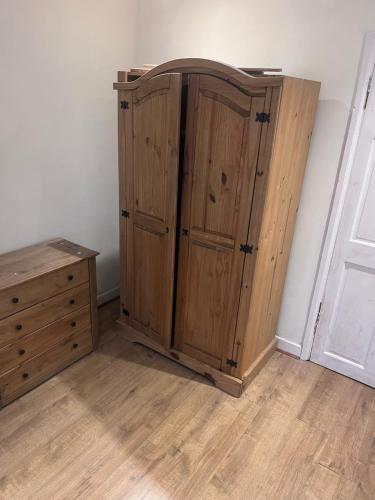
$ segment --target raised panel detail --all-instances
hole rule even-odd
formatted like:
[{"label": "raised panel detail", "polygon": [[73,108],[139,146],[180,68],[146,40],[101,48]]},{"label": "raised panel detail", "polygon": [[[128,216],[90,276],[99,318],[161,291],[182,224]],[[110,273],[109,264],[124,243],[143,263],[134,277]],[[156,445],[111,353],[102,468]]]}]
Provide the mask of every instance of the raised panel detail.
[{"label": "raised panel detail", "polygon": [[185,341],[187,345],[187,350],[192,347],[209,357],[211,363],[220,367],[223,345],[223,336],[219,333],[227,331],[228,321],[228,315],[229,295],[228,282],[230,278],[233,251],[204,246],[199,243],[192,241],[190,247],[188,269],[189,292],[187,299],[189,306],[187,310],[185,332]]},{"label": "raised panel detail", "polygon": [[143,228],[135,226],[133,235],[134,239],[134,267],[137,271],[134,275],[134,320],[158,336],[162,335],[163,315],[165,309],[163,287],[164,287],[163,278],[165,274],[165,258],[164,253],[165,235],[154,233]]},{"label": "raised panel detail", "polygon": [[137,212],[165,221],[167,206],[167,181],[168,171],[165,167],[168,162],[168,129],[164,126],[167,122],[168,104],[168,93],[165,89],[161,94],[151,95],[134,105],[134,163],[137,167],[134,171],[134,207]]},{"label": "raised panel detail", "polygon": [[372,142],[371,150],[368,161],[367,169],[360,199],[358,225],[356,237],[359,239],[375,244],[375,153],[375,138]]},{"label": "raised panel detail", "polygon": [[[196,143],[194,165],[194,183],[192,197],[192,227],[230,238],[234,238],[240,199],[240,183],[243,149],[242,145],[247,123],[246,119],[250,112],[250,99],[247,97],[248,110],[239,112],[238,106],[227,100],[219,99],[218,94],[201,90],[199,94],[196,130]],[[235,93],[241,93],[235,89]]]},{"label": "raised panel detail", "polygon": [[346,264],[343,273],[334,311],[326,345],[324,350],[326,354],[336,356],[361,366],[365,365],[368,356],[375,356],[373,342],[375,327],[375,273],[372,269]]}]

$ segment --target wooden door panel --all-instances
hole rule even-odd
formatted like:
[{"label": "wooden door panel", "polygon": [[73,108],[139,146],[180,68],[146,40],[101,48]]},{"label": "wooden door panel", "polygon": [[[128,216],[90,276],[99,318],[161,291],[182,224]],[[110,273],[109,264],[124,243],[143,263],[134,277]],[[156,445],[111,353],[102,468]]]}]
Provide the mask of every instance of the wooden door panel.
[{"label": "wooden door panel", "polygon": [[234,86],[219,78],[214,78],[207,75],[199,75],[199,90],[201,95],[222,103],[235,111],[239,114],[245,116],[249,116],[250,104],[249,96]]},{"label": "wooden door panel", "polygon": [[[240,162],[243,127],[243,118],[230,108],[214,101],[213,99],[203,98],[199,107],[198,126],[196,152],[196,164],[205,168],[198,169],[194,177],[194,184],[200,186],[193,191],[192,208],[192,227],[232,238],[235,227],[235,214],[238,203],[237,191],[240,175]],[[222,125],[212,130],[209,143],[204,129],[212,122],[218,122]]]},{"label": "wooden door panel", "polygon": [[240,245],[246,243],[251,209],[251,203],[262,123],[256,120],[256,114],[264,110],[265,96],[252,97],[227,82],[211,76],[194,75],[189,77],[189,86],[182,213],[181,225],[176,324],[174,344],[176,349],[224,371],[231,371],[226,362],[232,353],[245,253],[240,251]]},{"label": "wooden door panel", "polygon": [[135,225],[133,234],[134,256],[134,271],[133,306],[133,322],[138,323],[137,328],[147,328],[151,336],[156,340],[160,340],[160,333],[163,328],[163,292],[164,284],[161,278],[165,275],[165,266],[164,248],[165,246],[164,235],[142,227]]},{"label": "wooden door panel", "polygon": [[184,349],[187,354],[194,355],[196,351],[200,351],[200,358],[212,366],[220,369],[223,348],[221,336],[216,334],[226,328],[227,310],[230,302],[228,284],[230,277],[232,254],[230,250],[203,245],[199,242],[190,239],[188,270],[188,281],[189,285],[187,299],[188,306],[186,314],[186,332]]},{"label": "wooden door panel", "polygon": [[[121,218],[121,258],[125,268],[121,276],[121,291],[122,319],[163,345],[170,346],[173,299],[176,205],[178,173],[181,87],[181,74],[164,74],[156,77],[141,85],[135,90],[120,92],[119,115],[120,144],[124,149],[119,156],[120,162],[120,188],[121,208],[126,216]],[[126,103],[123,109],[120,105],[123,98]],[[120,140],[123,132],[124,139]]]},{"label": "wooden door panel", "polygon": [[[246,128],[246,119],[250,113],[250,99],[246,95],[246,101],[241,108],[227,99],[219,98],[220,94],[206,91],[208,84],[207,80],[215,80],[209,77],[204,77],[205,85],[198,98],[198,106],[196,132],[195,163],[196,167],[193,174],[193,181],[191,227],[224,236],[233,239],[236,226],[236,217],[238,213],[239,195],[238,191],[241,171],[241,161],[243,136]],[[223,93],[229,85],[220,81],[220,87],[215,81],[214,90]],[[239,102],[238,93],[243,100],[245,96],[234,87],[229,94],[235,94]]]},{"label": "wooden door panel", "polygon": [[168,140],[166,127],[162,125],[167,122],[168,107],[167,102],[168,96],[165,92],[158,95],[149,95],[140,100],[134,99],[133,103],[134,157],[134,163],[137,167],[134,171],[134,209],[136,215],[142,214],[166,224],[167,206],[167,191],[168,171],[165,167],[168,162]]}]

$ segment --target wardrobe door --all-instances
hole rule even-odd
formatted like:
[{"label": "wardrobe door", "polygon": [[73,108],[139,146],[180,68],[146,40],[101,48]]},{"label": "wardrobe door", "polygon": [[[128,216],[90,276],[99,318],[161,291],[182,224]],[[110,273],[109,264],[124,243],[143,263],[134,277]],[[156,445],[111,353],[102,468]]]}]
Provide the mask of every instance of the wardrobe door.
[{"label": "wardrobe door", "polygon": [[265,98],[264,93],[258,92],[257,96],[250,96],[224,80],[206,75],[191,75],[189,81],[185,158],[178,278],[177,312],[174,345],[176,349],[223,371],[230,371],[231,363],[228,359],[232,354],[245,254],[241,249],[241,245],[246,243],[248,230],[256,165],[262,124],[257,113],[264,112]]},{"label": "wardrobe door", "polygon": [[120,163],[121,255],[122,262],[121,289],[122,320],[166,347],[170,346],[173,299],[175,244],[176,206],[178,175],[180,123],[181,74],[166,74],[158,76],[138,85],[137,89],[119,92],[119,159]]}]

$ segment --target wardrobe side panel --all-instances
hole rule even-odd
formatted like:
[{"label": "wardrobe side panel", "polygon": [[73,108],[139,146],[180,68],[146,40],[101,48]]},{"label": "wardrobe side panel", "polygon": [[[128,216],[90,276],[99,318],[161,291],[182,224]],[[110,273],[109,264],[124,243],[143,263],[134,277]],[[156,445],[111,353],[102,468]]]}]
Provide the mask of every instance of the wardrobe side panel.
[{"label": "wardrobe side panel", "polygon": [[271,353],[271,349],[275,342],[276,327],[281,301],[297,212],[318,99],[320,83],[286,76],[284,80],[271,161],[269,178],[259,240],[259,246],[253,284],[253,291],[251,299],[239,375],[247,377],[251,375],[245,371],[255,369]]},{"label": "wardrobe side panel", "polygon": [[[270,116],[269,122],[265,121],[262,125],[260,145],[256,168],[256,173],[249,228],[247,238],[247,244],[253,247],[253,252],[246,255],[241,288],[241,292],[236,330],[236,335],[233,350],[232,358],[240,361],[243,349],[249,312],[250,302],[253,290],[254,279],[263,214],[270,170],[270,164],[276,126],[280,101],[281,87],[274,87],[272,88],[267,88],[266,97],[263,111]],[[241,377],[241,368],[238,363],[238,366],[232,369],[231,374],[238,377]],[[253,293],[258,293],[255,289]]]}]

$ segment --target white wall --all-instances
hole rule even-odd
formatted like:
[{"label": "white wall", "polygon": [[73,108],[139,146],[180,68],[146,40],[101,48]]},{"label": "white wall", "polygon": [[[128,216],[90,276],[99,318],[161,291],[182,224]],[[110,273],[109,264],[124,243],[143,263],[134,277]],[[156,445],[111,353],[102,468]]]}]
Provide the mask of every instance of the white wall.
[{"label": "white wall", "polygon": [[53,237],[62,236],[101,252],[98,262],[98,284],[100,293],[109,291],[118,285],[117,138],[116,93],[111,89],[117,70],[133,64],[136,0],[1,0],[0,7],[0,253]]},{"label": "white wall", "polygon": [[270,0],[263,2],[256,0],[158,0],[140,0],[138,9],[136,59],[137,64],[156,63],[179,57],[205,57],[219,60],[240,66],[281,66],[286,74],[318,80],[322,82],[319,106],[303,190],[277,333],[281,339],[279,343],[281,347],[295,354],[299,353],[324,231],[350,107],[363,36],[366,31],[375,28],[375,2],[370,0]]},{"label": "white wall", "polygon": [[118,284],[117,161],[116,96],[110,87],[118,69],[125,69],[136,63],[157,63],[174,58],[192,56],[213,58],[236,65],[281,66],[286,74],[322,80],[320,101],[289,267],[278,331],[282,347],[298,354],[300,347],[328,210],[350,106],[363,34],[375,25],[375,2],[371,0],[271,0],[264,2],[252,0],[106,0],[0,0],[0,253],[60,235],[102,252],[98,262],[99,292],[109,297]]}]

